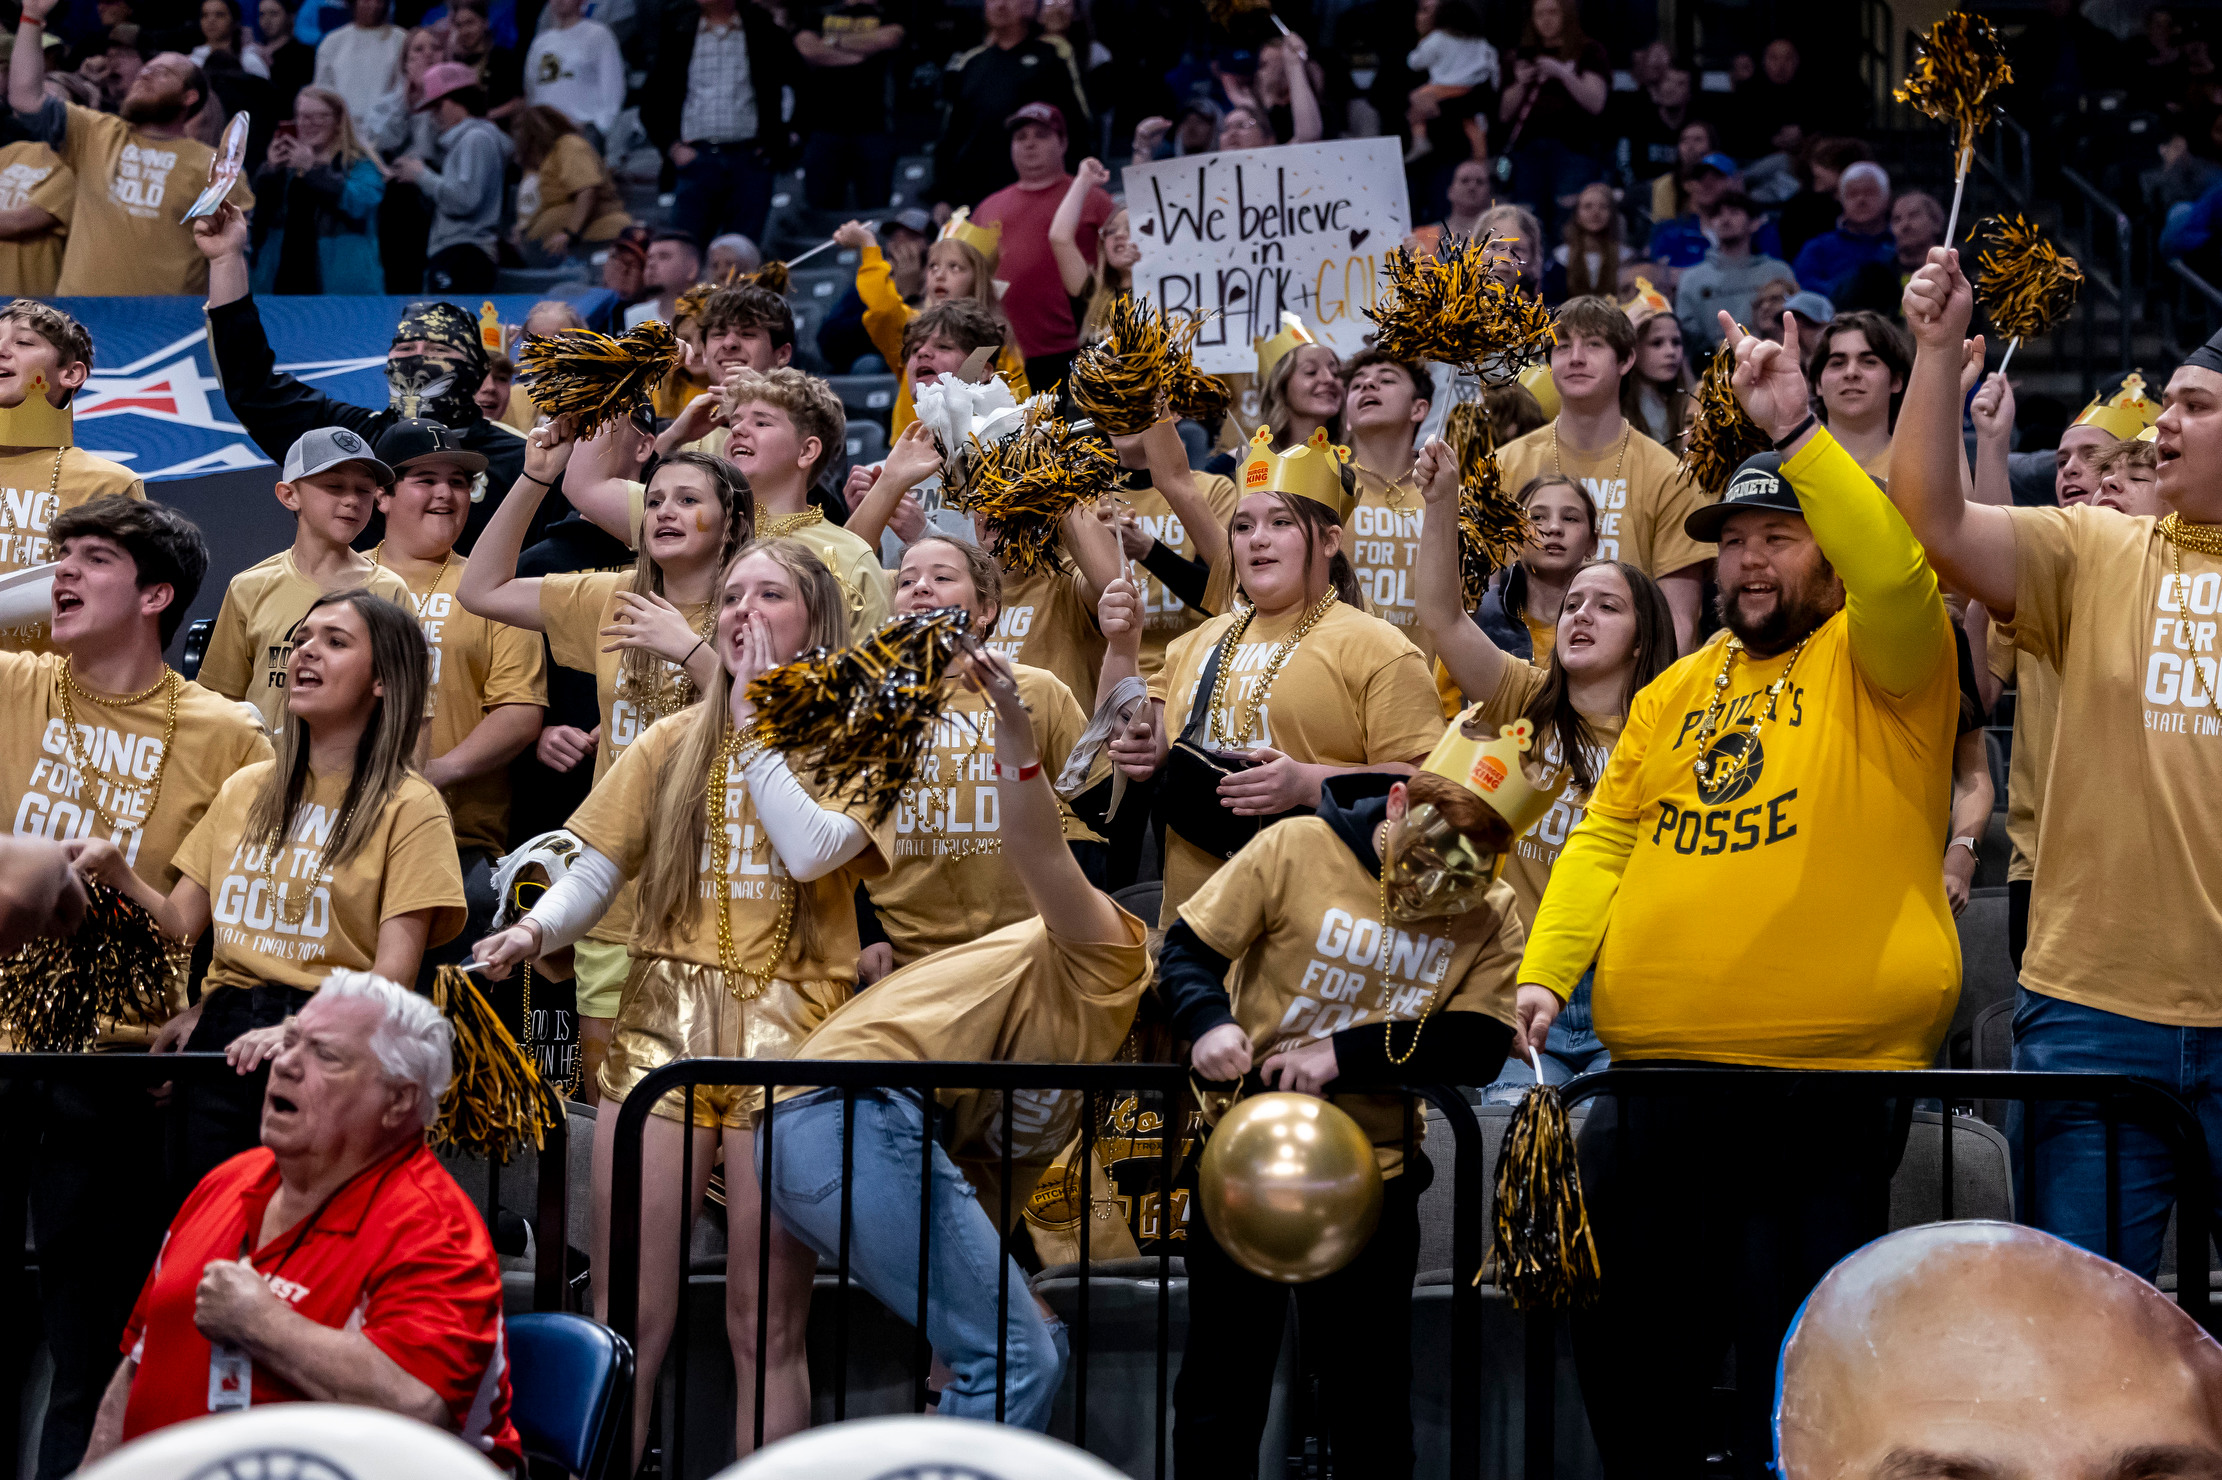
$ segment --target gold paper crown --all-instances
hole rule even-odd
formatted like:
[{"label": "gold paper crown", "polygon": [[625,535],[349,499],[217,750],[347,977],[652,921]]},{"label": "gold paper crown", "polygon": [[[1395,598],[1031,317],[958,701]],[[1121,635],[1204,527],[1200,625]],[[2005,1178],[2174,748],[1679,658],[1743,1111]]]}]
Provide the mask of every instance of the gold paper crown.
[{"label": "gold paper crown", "polygon": [[490,301],[483,301],[479,316],[479,334],[482,345],[489,356],[506,356],[508,352],[507,331],[501,322],[495,305]]},{"label": "gold paper crown", "polygon": [[1651,318],[1659,314],[1672,312],[1672,303],[1646,278],[1640,276],[1635,279],[1635,292],[1619,306],[1639,329]]},{"label": "gold paper crown", "polygon": [[0,447],[59,448],[74,445],[72,405],[53,406],[49,398],[50,385],[43,372],[34,372],[27,386],[22,404],[0,409]]},{"label": "gold paper crown", "polygon": [[2147,395],[2145,383],[2140,372],[2132,372],[2124,378],[2119,390],[2110,399],[2094,399],[2076,418],[2074,425],[2095,425],[2121,440],[2132,440],[2157,423],[2162,407]]},{"label": "gold paper crown", "polygon": [[991,264],[996,262],[1000,246],[1001,223],[992,223],[986,226],[975,225],[969,218],[969,207],[958,207],[939,233],[939,240],[954,240],[970,246],[981,253]]},{"label": "gold paper crown", "polygon": [[1468,738],[1463,721],[1452,723],[1429,754],[1421,769],[1457,783],[1495,810],[1508,823],[1515,838],[1523,834],[1544,816],[1564,785],[1565,769],[1558,768],[1550,785],[1539,788],[1532,783],[1523,764],[1523,755],[1533,747],[1534,725],[1525,717],[1505,726],[1494,739]]},{"label": "gold paper crown", "polygon": [[1332,511],[1338,524],[1346,521],[1356,500],[1355,492],[1346,492],[1342,471],[1350,456],[1348,449],[1329,443],[1324,427],[1316,431],[1309,441],[1280,454],[1271,449],[1271,429],[1261,426],[1251,440],[1249,455],[1239,469],[1240,494],[1275,493],[1306,498]]},{"label": "gold paper crown", "polygon": [[1561,399],[1553,379],[1549,363],[1545,361],[1530,365],[1517,376],[1517,383],[1529,391],[1546,419],[1551,420],[1557,417],[1561,408]]},{"label": "gold paper crown", "polygon": [[1274,366],[1284,356],[1299,346],[1318,342],[1295,313],[1284,310],[1281,315],[1281,332],[1269,338],[1261,337],[1254,340],[1257,382],[1261,388]]}]

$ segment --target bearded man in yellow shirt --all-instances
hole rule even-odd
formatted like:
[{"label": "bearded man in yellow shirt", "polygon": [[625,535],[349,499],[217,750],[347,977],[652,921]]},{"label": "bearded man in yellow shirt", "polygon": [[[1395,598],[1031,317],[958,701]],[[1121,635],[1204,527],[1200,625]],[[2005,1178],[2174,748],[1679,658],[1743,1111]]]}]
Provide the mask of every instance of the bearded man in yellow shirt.
[{"label": "bearded man in yellow shirt", "polygon": [[[1594,958],[1594,1029],[1621,1064],[1850,1070],[1927,1067],[1950,1021],[1960,985],[1957,940],[1937,861],[1945,848],[1958,691],[1950,617],[1911,530],[1851,457],[1810,414],[1793,324],[1780,345],[1739,337],[1735,392],[1778,449],[1745,462],[1724,500],[1687,516],[1688,537],[1718,544],[1721,635],[1638,692],[1609,765],[1551,875],[1522,964],[1516,1010],[1523,1044],[1536,1045]],[[1766,1475],[1776,1352],[1799,1302],[1837,1260],[1888,1230],[1888,1184],[1904,1139],[1887,1106],[1819,1094],[1785,1104],[1748,1095],[1627,1095],[1596,1102],[1581,1135],[1582,1162],[1605,1280],[1601,1301],[1573,1321],[1583,1393],[1609,1476],[1697,1476],[1705,1472],[1711,1391],[1728,1346],[1737,1349],[1737,1397],[1731,1443],[1740,1477]]]}]

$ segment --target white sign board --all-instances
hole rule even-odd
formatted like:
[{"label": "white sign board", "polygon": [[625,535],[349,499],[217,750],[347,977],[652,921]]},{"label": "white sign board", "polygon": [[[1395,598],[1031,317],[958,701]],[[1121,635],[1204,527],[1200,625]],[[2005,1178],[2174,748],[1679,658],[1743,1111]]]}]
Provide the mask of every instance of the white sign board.
[{"label": "white sign board", "polygon": [[1278,334],[1283,310],[1299,314],[1317,338],[1343,356],[1356,352],[1374,326],[1363,311],[1376,302],[1382,262],[1411,231],[1402,153],[1394,137],[1211,153],[1127,167],[1122,174],[1130,225],[1142,255],[1134,270],[1135,293],[1170,314],[1209,315],[1197,342],[1196,363],[1210,374],[1255,370],[1254,339]]}]

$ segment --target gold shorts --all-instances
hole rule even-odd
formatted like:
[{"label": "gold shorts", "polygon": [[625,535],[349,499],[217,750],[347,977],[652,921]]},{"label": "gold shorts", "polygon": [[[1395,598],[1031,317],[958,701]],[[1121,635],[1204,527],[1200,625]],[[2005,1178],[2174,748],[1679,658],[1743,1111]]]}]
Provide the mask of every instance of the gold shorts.
[{"label": "gold shorts", "polygon": [[[793,982],[775,978],[760,994],[745,1003],[737,1000],[722,969],[665,957],[634,956],[599,1081],[605,1099],[620,1101],[651,1072],[677,1060],[708,1057],[783,1059],[853,994],[852,984],[832,981]],[[751,1129],[763,1097],[759,1086],[696,1086],[693,1121],[697,1127]],[[652,1113],[673,1121],[687,1121],[685,1093],[676,1091],[664,1096]]]},{"label": "gold shorts", "polygon": [[610,1020],[617,1016],[630,965],[627,948],[621,944],[586,938],[578,941],[574,948],[574,970],[579,1016]]}]

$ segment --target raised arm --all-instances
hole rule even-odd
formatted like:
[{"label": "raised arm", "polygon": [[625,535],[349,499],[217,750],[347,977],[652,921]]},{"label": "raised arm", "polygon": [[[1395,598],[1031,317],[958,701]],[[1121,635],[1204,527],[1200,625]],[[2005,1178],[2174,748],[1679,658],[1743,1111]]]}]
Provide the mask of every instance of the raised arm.
[{"label": "raised arm", "polygon": [[1048,239],[1067,296],[1077,296],[1089,290],[1093,282],[1093,268],[1078,247],[1078,233],[1083,211],[1091,191],[1107,186],[1110,174],[1101,161],[1091,156],[1080,161],[1073,181],[1056,211],[1048,229]]},{"label": "raised arm", "polygon": [[211,915],[209,896],[203,887],[189,878],[181,877],[166,896],[138,876],[112,842],[94,837],[63,840],[61,848],[81,878],[105,885],[121,893],[146,910],[163,933],[175,941],[194,942],[209,926]]},{"label": "raised arm", "polygon": [[1992,373],[1974,397],[1969,410],[1976,429],[1976,460],[1973,475],[1972,502],[2002,507],[2012,504],[2009,459],[2017,405],[2011,385],[2004,373]]},{"label": "raised arm", "polygon": [[1124,573],[1124,558],[1118,535],[1112,525],[1099,518],[1094,507],[1086,505],[1069,513],[1062,522],[1063,542],[1074,563],[1080,582],[1080,595],[1090,613],[1095,611],[1106,588]]},{"label": "raised arm", "polygon": [[2002,508],[1968,502],[1962,495],[1959,466],[1964,458],[1958,390],[1965,334],[1972,312],[1972,291],[1953,249],[1938,247],[1907,286],[1902,305],[1918,349],[1895,433],[1889,496],[1945,581],[1981,601],[2000,620],[2012,620],[2016,595],[2016,541],[2011,519]]},{"label": "raised arm", "polygon": [[1511,659],[1468,614],[1464,607],[1459,562],[1458,500],[1459,480],[1456,454],[1441,440],[1432,440],[1421,449],[1413,475],[1420,484],[1426,507],[1415,573],[1417,619],[1454,682],[1469,699],[1484,699],[1495,692]]},{"label": "raised arm", "polygon": [[1154,488],[1163,495],[1186,531],[1200,561],[1209,570],[1228,558],[1229,535],[1200,489],[1179,436],[1177,421],[1168,415],[1144,432],[1141,445]]},{"label": "raised arm", "polygon": [[43,48],[44,22],[55,0],[23,0],[16,39],[9,61],[9,100],[11,108],[19,115],[34,115],[40,111],[45,101],[43,86],[45,71]]},{"label": "raised arm", "polygon": [[1308,50],[1300,37],[1292,34],[1283,38],[1282,54],[1289,91],[1292,128],[1291,144],[1315,143],[1324,137],[1324,119],[1308,70]]},{"label": "raised arm", "polygon": [[929,428],[923,421],[913,421],[897,438],[877,471],[859,467],[851,471],[851,479],[865,478],[868,492],[852,510],[845,528],[877,549],[882,535],[906,495],[919,484],[942,471],[942,459]]},{"label": "raised arm", "polygon": [[516,572],[523,539],[540,504],[568,460],[575,444],[563,436],[561,424],[535,429],[527,438],[525,464],[518,480],[483,529],[458,584],[457,595],[465,609],[480,617],[536,632],[544,631],[538,578],[519,577]]},{"label": "raised arm", "polygon": [[629,546],[634,539],[631,483],[638,481],[639,463],[629,465],[622,449],[624,439],[633,435],[622,423],[611,423],[593,437],[576,443],[561,471],[564,496],[581,516]]}]

